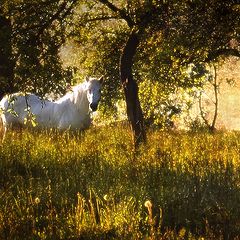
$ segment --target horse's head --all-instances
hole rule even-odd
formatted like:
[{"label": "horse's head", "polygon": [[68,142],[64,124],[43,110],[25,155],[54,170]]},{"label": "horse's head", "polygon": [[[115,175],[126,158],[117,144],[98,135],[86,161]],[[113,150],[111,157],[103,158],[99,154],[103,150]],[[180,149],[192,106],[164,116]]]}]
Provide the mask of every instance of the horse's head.
[{"label": "horse's head", "polygon": [[103,80],[103,77],[102,77],[98,79],[93,78],[87,79],[86,78],[87,86],[87,96],[89,103],[89,105],[92,111],[96,111],[101,97],[101,88]]}]

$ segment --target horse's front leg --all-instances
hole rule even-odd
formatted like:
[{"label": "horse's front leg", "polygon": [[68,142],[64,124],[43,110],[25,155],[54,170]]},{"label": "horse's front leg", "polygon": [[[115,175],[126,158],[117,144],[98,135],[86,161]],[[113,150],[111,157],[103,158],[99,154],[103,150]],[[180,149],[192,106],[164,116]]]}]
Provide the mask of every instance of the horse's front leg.
[{"label": "horse's front leg", "polygon": [[2,143],[5,137],[6,131],[7,130],[6,127],[6,123],[4,119],[5,119],[3,114],[1,117],[0,115],[0,143]]}]

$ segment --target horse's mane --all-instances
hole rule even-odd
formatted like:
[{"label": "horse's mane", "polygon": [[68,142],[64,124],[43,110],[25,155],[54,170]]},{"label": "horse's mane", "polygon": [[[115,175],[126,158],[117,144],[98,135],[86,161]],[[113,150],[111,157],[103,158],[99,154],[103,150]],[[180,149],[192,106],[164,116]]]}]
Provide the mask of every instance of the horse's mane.
[{"label": "horse's mane", "polygon": [[61,103],[65,101],[70,101],[75,104],[77,104],[82,101],[83,96],[82,92],[83,93],[85,89],[84,90],[85,84],[83,83],[76,85],[71,88],[72,89],[68,91],[64,96],[60,98],[55,102],[60,103]]}]

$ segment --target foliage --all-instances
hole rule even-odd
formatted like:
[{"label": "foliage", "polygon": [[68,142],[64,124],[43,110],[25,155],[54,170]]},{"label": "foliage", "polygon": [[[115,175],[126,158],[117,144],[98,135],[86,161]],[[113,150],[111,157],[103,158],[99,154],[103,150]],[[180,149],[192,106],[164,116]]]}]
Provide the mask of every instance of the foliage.
[{"label": "foliage", "polygon": [[[149,125],[154,125],[163,128],[172,128],[174,125],[174,120],[180,115],[185,116],[189,115],[189,111],[196,100],[199,96],[203,89],[206,85],[211,80],[211,76],[210,71],[206,68],[207,64],[200,64],[196,65],[190,64],[186,67],[182,67],[178,70],[175,70],[175,74],[178,74],[178,82],[175,81],[171,83],[166,82],[161,80],[162,79],[149,81],[149,80],[142,81],[139,85],[139,89],[140,97],[146,122]],[[164,78],[160,73],[159,75]]]},{"label": "foliage", "polygon": [[[8,39],[7,44],[11,43],[11,49],[8,51],[13,65],[12,74],[14,78],[7,81],[11,81],[12,89],[6,90],[10,92],[18,90],[35,92],[42,96],[47,92],[63,92],[65,89],[66,82],[69,82],[70,72],[63,71],[58,53],[60,47],[64,41],[65,27],[66,23],[64,22],[69,8],[66,2],[62,2],[57,0],[49,2],[38,0],[16,1],[13,0],[9,1],[4,1],[4,3],[1,7],[1,18],[10,19],[11,25],[7,26],[11,32],[11,38]],[[4,42],[4,38],[0,38],[0,43]],[[2,79],[4,84],[7,79]]]},{"label": "foliage", "polygon": [[[149,1],[141,0],[137,1],[79,0],[55,0],[51,1],[35,0],[3,0],[0,9],[0,22],[2,18],[5,23],[0,29],[0,44],[0,59],[4,56],[0,64],[1,69],[7,68],[7,72],[4,76],[0,75],[0,81],[1,85],[0,96],[4,93],[18,90],[35,92],[43,96],[47,92],[63,92],[67,83],[74,81],[79,77],[83,79],[86,75],[105,75],[105,84],[103,92],[102,111],[114,110],[114,103],[123,97],[119,76],[119,59],[128,37],[131,32],[139,33],[139,45],[134,60],[133,76],[141,86],[159,85],[164,97],[157,103],[155,97],[148,103],[153,105],[149,108],[161,108],[161,104],[169,105],[167,97],[176,92],[178,88],[189,89],[202,86],[203,79],[195,76],[191,78],[186,77],[186,70],[191,63],[197,66],[214,61],[218,61],[220,56],[234,55],[239,57],[239,7],[236,1],[225,1],[212,0],[208,1],[186,0],[180,2],[175,0],[159,1]],[[64,65],[76,70],[75,80],[71,79],[72,72],[62,68],[60,56],[65,60]],[[73,49],[66,64],[66,48],[73,45]],[[149,122],[154,118],[150,117],[146,120]]]},{"label": "foliage", "polygon": [[239,216],[240,212],[238,206],[240,198],[239,184],[240,180],[239,152],[240,136],[238,132],[218,133],[211,135],[204,133],[195,134],[180,132],[174,132],[170,133],[157,131],[148,133],[149,144],[144,145],[136,155],[132,150],[130,131],[124,126],[93,128],[74,137],[69,133],[31,133],[27,131],[22,133],[12,132],[8,134],[6,140],[0,147],[0,188],[1,194],[0,203],[0,236],[4,239],[133,239],[233,239],[240,234]]},{"label": "foliage", "polygon": [[[140,84],[145,86],[149,83],[149,89],[154,85],[160,85],[164,96],[175,93],[179,87],[186,89],[194,88],[203,86],[205,79],[196,75],[187,78],[186,74],[189,64],[193,64],[199,68],[208,62],[217,61],[219,56],[227,56],[231,54],[239,56],[239,52],[236,48],[239,28],[238,24],[239,20],[238,8],[233,1],[224,1],[220,2],[214,0],[206,2],[202,1],[165,1],[161,2],[157,1],[112,1],[111,2],[105,1],[88,1],[88,4],[84,3],[74,12],[73,17],[74,27],[71,27],[70,39],[74,36],[73,40],[80,45],[79,58],[81,62],[79,64],[81,71],[87,69],[94,73],[99,71],[106,73],[108,79],[105,86],[106,90],[103,98],[106,108],[109,104],[112,108],[112,101],[119,96],[118,65],[120,55],[129,34],[133,31],[137,31],[141,32],[140,46],[134,59],[134,76]],[[156,104],[154,99],[149,101],[149,107],[154,109]],[[160,109],[162,104],[168,105],[168,101],[161,100],[157,104]],[[148,123],[151,119],[147,114],[146,116]],[[140,96],[142,100],[146,96]],[[231,28],[227,27],[231,24]],[[146,104],[142,101],[142,105]]]}]

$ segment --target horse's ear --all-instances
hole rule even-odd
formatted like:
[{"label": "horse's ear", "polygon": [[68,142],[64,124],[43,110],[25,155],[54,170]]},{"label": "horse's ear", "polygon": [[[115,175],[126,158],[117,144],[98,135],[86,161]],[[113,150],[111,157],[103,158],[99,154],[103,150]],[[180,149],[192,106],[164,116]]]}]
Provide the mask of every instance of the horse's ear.
[{"label": "horse's ear", "polygon": [[90,80],[89,76],[86,76],[85,79],[86,83],[87,82]]},{"label": "horse's ear", "polygon": [[99,78],[99,81],[102,85],[104,78],[104,76],[102,76]]}]

